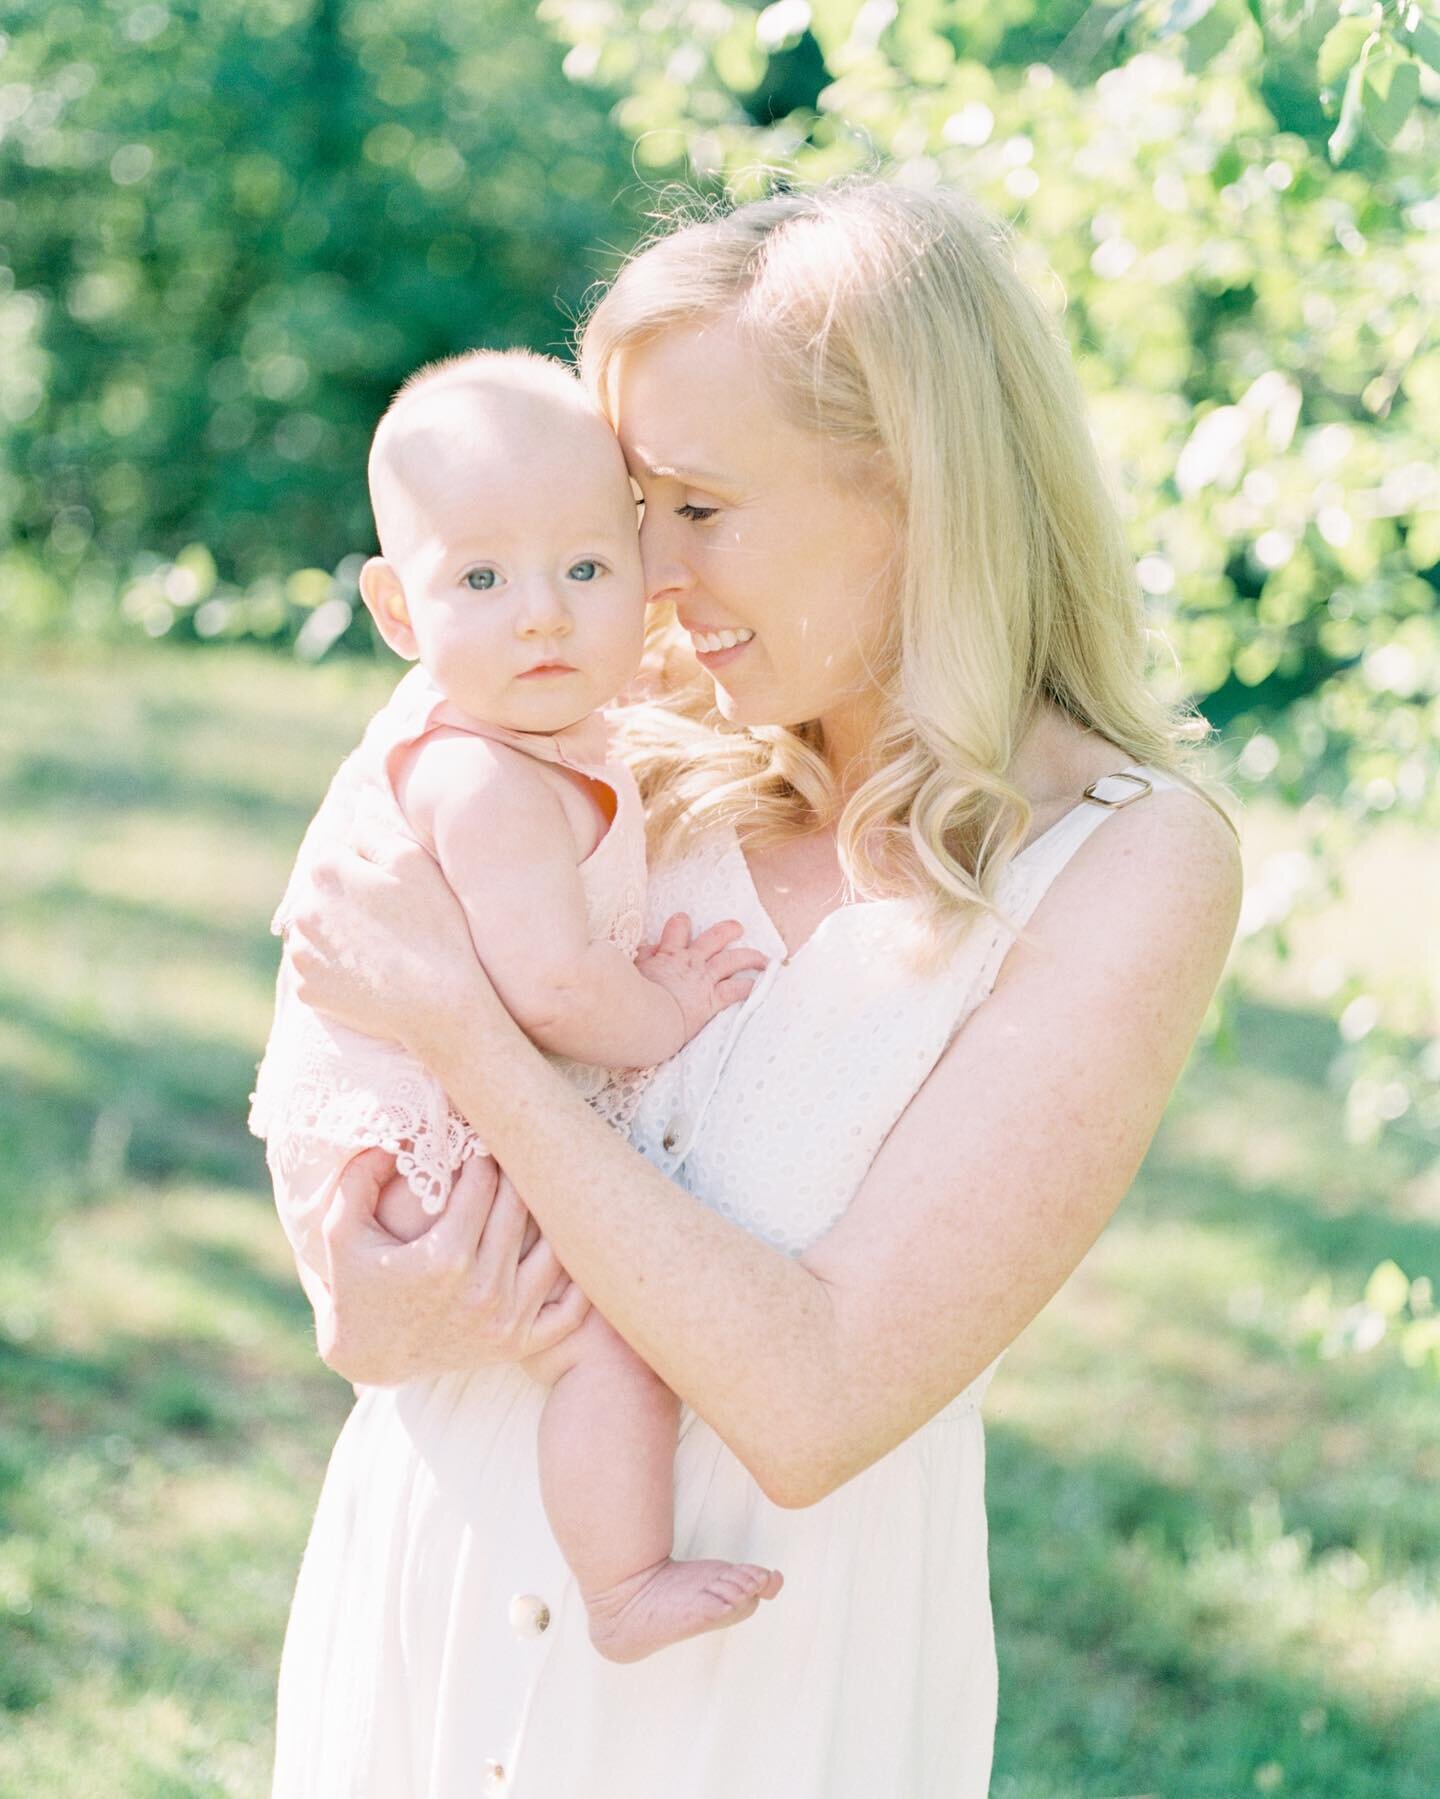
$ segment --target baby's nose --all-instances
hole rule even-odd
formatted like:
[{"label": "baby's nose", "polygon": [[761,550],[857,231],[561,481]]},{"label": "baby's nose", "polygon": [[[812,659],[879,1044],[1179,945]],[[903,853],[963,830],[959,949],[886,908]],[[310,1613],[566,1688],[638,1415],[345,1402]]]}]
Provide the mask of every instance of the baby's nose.
[{"label": "baby's nose", "polygon": [[569,609],[559,593],[547,584],[536,587],[528,596],[520,616],[520,628],[529,634],[565,634],[572,628]]}]

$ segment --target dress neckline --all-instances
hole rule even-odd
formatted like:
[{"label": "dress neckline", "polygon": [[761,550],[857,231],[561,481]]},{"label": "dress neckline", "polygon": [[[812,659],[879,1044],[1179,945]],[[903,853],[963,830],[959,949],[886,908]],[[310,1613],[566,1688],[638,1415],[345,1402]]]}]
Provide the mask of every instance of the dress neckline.
[{"label": "dress neckline", "polygon": [[[728,827],[729,846],[737,860],[756,912],[778,950],[778,965],[787,968],[816,941],[835,918],[881,907],[908,904],[902,898],[862,899],[843,902],[822,916],[806,938],[793,951],[787,947],[783,936],[761,897],[738,833],[732,825]],[[1106,805],[1105,801],[1091,800],[1087,795],[1070,807],[1050,826],[1027,844],[1010,859],[1006,871],[1017,868],[1065,827],[1087,805]],[[1148,780],[1156,771],[1143,764],[1132,764],[1096,778],[1091,787],[1120,775],[1141,776]]]},{"label": "dress neckline", "polygon": [[602,709],[597,709],[576,722],[549,733],[525,731],[477,719],[453,703],[424,668],[417,663],[398,684],[389,703],[405,719],[405,730],[417,736],[438,726],[446,726],[510,746],[535,759],[556,764],[585,775],[600,774],[611,766],[608,722]]}]

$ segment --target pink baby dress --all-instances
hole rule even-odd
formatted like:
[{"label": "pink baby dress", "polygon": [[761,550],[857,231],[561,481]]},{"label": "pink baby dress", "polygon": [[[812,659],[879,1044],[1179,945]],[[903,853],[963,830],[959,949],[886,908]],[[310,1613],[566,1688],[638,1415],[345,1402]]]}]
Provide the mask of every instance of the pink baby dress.
[{"label": "pink baby dress", "polygon": [[[317,1232],[339,1172],[367,1146],[386,1148],[428,1213],[441,1211],[461,1163],[486,1149],[434,1076],[400,1044],[353,1031],[300,1001],[288,954],[282,955],[273,1024],[252,1097],[249,1128],[264,1139],[282,1221],[295,1249],[311,1266],[322,1269]],[[456,729],[506,744],[609,786],[615,797],[615,814],[602,840],[579,866],[591,938],[614,942],[632,958],[641,941],[646,877],[643,811],[633,777],[622,763],[608,759],[606,722],[599,713],[554,734],[526,733],[473,720],[450,703],[423,668],[415,667],[371,721],[358,748],[342,764],[308,830],[272,928],[283,932],[314,858],[327,845],[397,832],[415,839],[394,788],[401,753],[440,728]],[[601,1069],[553,1055],[550,1059],[616,1129],[626,1129],[644,1086],[644,1073]]]}]

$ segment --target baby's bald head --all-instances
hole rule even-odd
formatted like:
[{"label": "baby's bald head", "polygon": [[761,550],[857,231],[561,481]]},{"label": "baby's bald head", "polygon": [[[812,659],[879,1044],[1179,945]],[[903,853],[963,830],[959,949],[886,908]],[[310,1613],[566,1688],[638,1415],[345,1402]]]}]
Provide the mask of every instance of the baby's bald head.
[{"label": "baby's bald head", "polygon": [[598,457],[628,506],[629,490],[620,449],[609,426],[575,375],[561,362],[526,351],[474,351],[425,366],[407,379],[375,430],[368,463],[369,492],[382,555],[398,565],[436,532],[438,520],[471,497],[494,493],[498,469],[522,467],[532,481],[573,477],[577,456]]},{"label": "baby's bald head", "polygon": [[611,699],[633,676],[643,642],[645,591],[633,490],[618,439],[578,380],[563,364],[526,352],[475,352],[426,367],[406,383],[376,429],[369,461],[370,492],[382,553],[367,560],[360,575],[360,591],[384,640],[401,656],[420,661],[445,696],[470,716],[522,730],[546,732],[562,728]]}]

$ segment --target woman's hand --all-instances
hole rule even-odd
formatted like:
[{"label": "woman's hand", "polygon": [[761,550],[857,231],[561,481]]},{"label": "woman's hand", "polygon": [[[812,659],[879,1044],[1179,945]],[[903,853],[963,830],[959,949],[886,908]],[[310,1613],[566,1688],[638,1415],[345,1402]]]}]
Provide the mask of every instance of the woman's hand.
[{"label": "woman's hand", "polygon": [[285,929],[285,941],[302,1001],[353,1028],[412,1046],[445,1016],[471,1015],[495,994],[477,958],[463,911],[432,856],[419,844],[396,833],[359,851],[338,843],[314,858],[307,887],[295,903]]},{"label": "woman's hand", "polygon": [[587,1298],[568,1278],[543,1236],[525,1248],[530,1216],[515,1189],[489,1157],[464,1163],[443,1212],[427,1232],[410,1243],[401,1243],[375,1221],[375,1210],[396,1163],[386,1151],[368,1149],[349,1162],[323,1225],[329,1304],[316,1307],[320,1352],[326,1364],[351,1382],[379,1385],[533,1356],[563,1340],[590,1310]]}]

